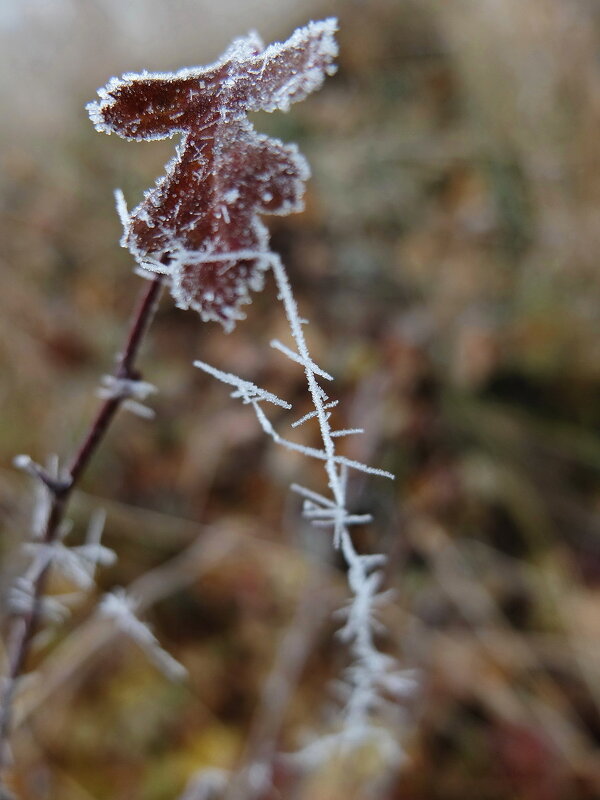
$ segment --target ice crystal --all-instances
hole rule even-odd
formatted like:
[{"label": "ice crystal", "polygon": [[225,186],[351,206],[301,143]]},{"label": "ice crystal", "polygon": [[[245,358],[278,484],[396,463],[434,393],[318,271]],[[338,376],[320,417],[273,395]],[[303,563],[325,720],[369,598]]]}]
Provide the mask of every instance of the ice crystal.
[{"label": "ice crystal", "polygon": [[204,319],[219,320],[228,331],[243,314],[239,306],[249,302],[249,291],[262,289],[264,271],[269,265],[268,233],[259,214],[286,214],[301,210],[304,184],[309,176],[308,164],[294,145],[257,133],[247,118],[248,111],[287,111],[292,103],[302,100],[321,85],[326,74],[334,72],[336,20],[330,19],[300,27],[287,41],[264,47],[256,32],[235,40],[219,60],[205,67],[185,68],[172,73],[130,73],[114,79],[98,91],[100,99],[86,106],[97,130],[135,141],[160,139],[182,134],[175,156],[166,166],[166,172],[145,195],[143,201],[129,213],[122,195],[117,196],[117,208],[124,227],[122,245],[128,248],[144,272],[168,275],[176,305],[197,310]]},{"label": "ice crystal", "polygon": [[136,615],[138,603],[136,599],[129,595],[121,587],[103,596],[98,608],[99,615],[112,621],[120,631],[130,637],[168,678],[174,680],[182,680],[187,674],[185,668],[175,659],[161,647],[157,639],[147,624],[141,621]]},{"label": "ice crystal", "polygon": [[142,403],[150,395],[155,394],[158,390],[153,384],[137,379],[118,378],[112,375],[103,375],[101,379],[101,385],[97,392],[98,396],[103,399],[114,399],[118,398],[123,400],[123,407],[140,417],[150,419],[154,417],[154,411]]},{"label": "ice crystal", "polygon": [[[100,508],[91,516],[83,544],[67,546],[64,542],[71,532],[73,525],[65,519],[58,528],[56,537],[52,542],[44,539],[44,519],[48,512],[49,493],[46,484],[39,479],[39,474],[42,470],[47,480],[58,480],[59,472],[58,463],[55,458],[50,459],[47,470],[34,462],[29,456],[21,455],[15,458],[15,464],[36,478],[36,488],[41,486],[43,490],[36,502],[41,507],[35,508],[30,541],[22,543],[22,551],[25,561],[24,573],[17,577],[7,593],[7,606],[12,615],[24,617],[33,613],[50,622],[61,622],[70,615],[70,607],[80,601],[80,590],[90,590],[94,585],[97,565],[111,565],[117,557],[113,551],[101,544],[106,515]],[[73,585],[74,591],[43,597],[38,597],[38,583],[42,575],[49,569],[65,578]]]},{"label": "ice crystal", "polygon": [[70,532],[72,526],[67,521],[59,529],[57,538],[52,543],[37,539],[23,544],[23,551],[29,560],[28,568],[17,587],[16,598],[17,605],[22,605],[31,587],[31,597],[33,601],[34,584],[45,570],[50,566],[80,589],[89,590],[94,586],[94,578],[97,565],[111,565],[117,557],[113,551],[101,544],[101,540],[105,521],[105,512],[99,509],[90,519],[84,544],[76,546],[66,546],[63,541]]}]

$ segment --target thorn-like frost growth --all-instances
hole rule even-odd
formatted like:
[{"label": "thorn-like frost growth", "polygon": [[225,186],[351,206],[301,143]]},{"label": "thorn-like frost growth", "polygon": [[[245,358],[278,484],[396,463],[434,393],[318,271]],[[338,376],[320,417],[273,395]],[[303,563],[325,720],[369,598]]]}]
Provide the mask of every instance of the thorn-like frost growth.
[{"label": "thorn-like frost growth", "polygon": [[99,615],[112,621],[120,631],[129,637],[145,652],[148,657],[170,680],[183,680],[187,675],[187,671],[182,665],[160,646],[159,642],[146,623],[142,622],[136,615],[137,601],[122,589],[117,589],[103,596],[98,608]]},{"label": "thorn-like frost growth", "polygon": [[154,417],[154,411],[142,403],[151,395],[157,393],[158,389],[151,383],[136,379],[120,378],[108,374],[101,377],[101,386],[97,391],[97,395],[102,399],[122,399],[124,408],[141,417],[149,419]]},{"label": "thorn-like frost growth", "polygon": [[84,544],[77,546],[66,546],[62,540],[70,533],[71,525],[63,525],[59,537],[49,543],[37,540],[23,544],[23,551],[31,558],[30,565],[24,577],[33,584],[44,570],[51,566],[81,589],[88,590],[93,587],[96,565],[111,565],[116,559],[115,552],[100,544],[105,520],[104,510],[98,510],[91,518]]},{"label": "thorn-like frost growth", "polygon": [[285,409],[290,409],[291,405],[275,395],[263,389],[248,381],[242,379],[230,373],[226,373],[200,360],[196,360],[193,365],[224,383],[234,386],[235,391],[230,395],[235,398],[240,397],[247,404],[253,404],[261,401],[265,401]]},{"label": "thorn-like frost growth", "polygon": [[[292,429],[300,426],[311,419],[314,419],[317,415],[317,411],[313,410],[291,424]],[[324,409],[327,410],[331,409],[338,405],[339,401],[335,400],[328,403],[323,406]],[[327,418],[330,419],[330,414],[327,414]]]},{"label": "thorn-like frost growth", "polygon": [[[270,344],[271,347],[278,350],[288,357],[291,360],[303,366],[305,365],[301,356],[283,344],[278,340],[272,340]],[[330,381],[333,381],[333,376],[323,370],[319,367],[311,360],[309,365],[312,372]]]},{"label": "thorn-like frost growth", "polygon": [[[330,422],[331,410],[338,402],[330,400],[318,382],[318,376],[330,380],[330,376],[318,367],[310,356],[303,329],[307,321],[300,317],[284,267],[275,255],[269,260],[274,274],[279,298],[283,304],[295,347],[291,348],[274,339],[271,345],[304,369],[313,409],[291,425],[295,428],[313,419],[319,426],[322,447],[315,448],[291,441],[279,434],[261,406],[260,401],[269,398],[269,393],[237,377],[200,362],[195,365],[237,389],[233,394],[251,405],[263,431],[278,444],[324,463],[331,495],[327,496],[295,483],[291,488],[303,498],[302,515],[315,527],[332,529],[334,546],[341,549],[348,568],[348,581],[351,592],[351,599],[336,615],[344,621],[338,636],[351,648],[353,662],[338,685],[338,695],[342,701],[335,733],[315,740],[293,758],[300,764],[313,764],[326,753],[325,761],[334,753],[345,754],[359,747],[374,743],[386,761],[399,761],[402,751],[393,734],[377,721],[388,709],[393,688],[405,695],[414,689],[413,674],[398,670],[395,660],[379,651],[374,637],[386,633],[378,617],[379,608],[392,600],[392,592],[382,591],[384,556],[380,554],[362,555],[356,551],[350,533],[351,527],[372,522],[371,514],[356,514],[348,510],[348,473],[350,469],[393,478],[389,472],[338,455],[336,444],[343,436],[362,434],[362,428],[333,429]],[[277,397],[278,405],[284,406],[284,401]]]}]

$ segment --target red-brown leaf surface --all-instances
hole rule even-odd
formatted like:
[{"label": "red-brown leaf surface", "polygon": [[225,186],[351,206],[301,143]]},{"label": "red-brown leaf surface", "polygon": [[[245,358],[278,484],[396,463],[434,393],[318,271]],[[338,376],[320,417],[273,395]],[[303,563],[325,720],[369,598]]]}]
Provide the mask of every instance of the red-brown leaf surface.
[{"label": "red-brown leaf surface", "polygon": [[141,266],[152,272],[166,273],[171,281],[172,293],[179,307],[197,309],[204,319],[217,319],[229,330],[242,315],[240,305],[250,302],[249,290],[262,288],[263,273],[269,264],[268,232],[258,216],[262,214],[286,214],[301,210],[305,182],[309,175],[308,165],[296,147],[258,133],[247,119],[247,111],[286,109],[320,86],[326,74],[333,72],[332,61],[337,51],[333,36],[337,24],[332,19],[298,29],[288,41],[264,49],[255,33],[235,41],[218,62],[206,67],[190,68],[169,74],[157,73],[126,74],[99,91],[100,101],[88,104],[89,113],[98,130],[136,140],[159,139],[182,133],[175,157],[166,166],[166,172],[129,216],[124,214],[124,242]]}]

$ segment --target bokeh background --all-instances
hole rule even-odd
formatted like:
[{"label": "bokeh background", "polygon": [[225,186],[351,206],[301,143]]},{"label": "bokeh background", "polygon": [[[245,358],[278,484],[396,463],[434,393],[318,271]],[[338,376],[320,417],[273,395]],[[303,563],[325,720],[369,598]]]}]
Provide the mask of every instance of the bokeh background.
[{"label": "bokeh background", "polygon": [[[266,41],[284,38],[300,23],[334,14],[340,20],[340,73],[291,113],[256,116],[258,128],[299,144],[314,169],[303,215],[268,220],[274,244],[289,268],[309,329],[314,358],[337,377],[343,427],[364,425],[368,432],[349,453],[396,472],[397,481],[359,480],[352,487],[357,509],[374,511],[377,523],[359,536],[363,549],[388,553],[387,581],[397,594],[382,616],[390,632],[381,646],[421,673],[421,686],[395,730],[407,753],[406,763],[385,771],[372,754],[303,777],[279,764],[271,798],[415,800],[583,800],[600,794],[600,278],[600,18],[595,0],[219,0],[0,0],[0,393],[0,551],[4,589],[17,566],[16,548],[29,529],[32,486],[10,466],[15,453],[70,455],[96,406],[95,388],[117,351],[140,284],[123,249],[111,191],[120,186],[132,205],[171,155],[173,142],[129,143],[95,133],[82,107],[113,73],[210,63],[234,36],[256,27]],[[226,389],[190,366],[195,357],[234,371],[303,404],[303,374],[267,347],[286,328],[269,282],[232,335],[163,300],[140,362],[145,378],[159,386],[152,423],[123,412],[87,474],[72,509],[74,541],[96,507],[107,511],[106,540],[120,560],[100,573],[98,593],[82,599],[70,620],[46,634],[30,667],[40,670],[20,696],[14,784],[23,800],[172,800],[194,772],[210,766],[229,770],[251,762],[266,740],[279,752],[294,750],[307,731],[326,731],[330,683],[348,661],[330,612],[345,598],[344,574],[326,536],[304,529],[287,486],[294,480],[322,486],[320,472],[265,440],[252,414],[229,399]],[[107,637],[90,616],[100,593],[115,586],[133,587],[162,644],[186,665],[191,678],[183,685],[169,683],[130,643]],[[274,708],[263,691],[274,668],[288,688]]]}]

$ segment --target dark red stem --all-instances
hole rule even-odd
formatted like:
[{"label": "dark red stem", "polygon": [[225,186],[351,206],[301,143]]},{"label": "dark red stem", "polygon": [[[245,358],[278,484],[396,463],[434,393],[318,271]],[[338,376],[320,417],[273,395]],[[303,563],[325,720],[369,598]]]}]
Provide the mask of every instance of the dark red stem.
[{"label": "dark red stem", "polygon": [[[57,479],[40,471],[38,475],[50,492],[51,500],[42,541],[50,545],[56,540],[72,493],[106,433],[125,397],[116,396],[107,398],[101,405],[69,467],[66,475]],[[5,766],[5,758],[10,728],[12,704],[16,681],[21,674],[28,657],[33,636],[36,630],[48,575],[48,566],[39,575],[34,583],[32,608],[29,612],[16,618],[11,629],[7,644],[8,666],[7,686],[3,692],[0,710],[0,769]],[[144,336],[152,319],[162,288],[163,278],[157,275],[143,291],[132,318],[124,348],[120,355],[114,377],[118,379],[138,380],[140,375],[135,368],[135,362]]]}]

